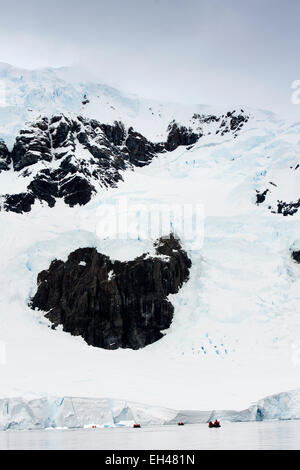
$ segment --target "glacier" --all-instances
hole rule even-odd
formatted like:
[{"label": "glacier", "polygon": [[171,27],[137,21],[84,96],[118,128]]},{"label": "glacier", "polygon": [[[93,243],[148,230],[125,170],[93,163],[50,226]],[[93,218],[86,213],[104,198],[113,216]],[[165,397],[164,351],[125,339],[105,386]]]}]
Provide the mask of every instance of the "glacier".
[{"label": "glacier", "polygon": [[167,425],[175,425],[182,421],[186,424],[192,424],[205,423],[217,419],[227,422],[242,422],[270,420],[287,420],[300,419],[300,409],[299,405],[300,389],[268,397],[242,411],[224,410],[195,411],[191,410],[177,410],[114,399],[100,399],[72,397],[45,397],[28,399],[18,398],[0,399],[0,431],[15,430],[69,429],[101,427],[133,426],[136,422],[142,426]]},{"label": "glacier", "polygon": [[121,119],[127,127],[132,126],[150,140],[154,142],[164,140],[167,134],[167,127],[176,115],[182,120],[188,120],[194,113],[206,111],[208,114],[211,107],[202,105],[185,105],[173,103],[167,103],[146,99],[141,99],[135,95],[129,95],[115,88],[97,81],[86,76],[84,72],[75,67],[48,68],[33,70],[22,69],[0,62],[0,81],[2,93],[4,97],[0,102],[0,134],[7,144],[12,145],[18,131],[23,127],[25,122],[34,120],[40,116],[61,113],[83,114],[87,117],[96,119],[102,122],[110,124]]}]

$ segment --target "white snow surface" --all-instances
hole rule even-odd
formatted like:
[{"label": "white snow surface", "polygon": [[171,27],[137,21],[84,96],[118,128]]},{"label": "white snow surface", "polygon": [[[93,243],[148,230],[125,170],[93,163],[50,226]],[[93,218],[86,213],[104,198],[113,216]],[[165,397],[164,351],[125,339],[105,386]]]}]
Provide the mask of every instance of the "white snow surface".
[{"label": "white snow surface", "polygon": [[84,115],[104,123],[111,123],[122,120],[127,127],[132,126],[150,140],[155,141],[164,141],[166,137],[168,124],[176,117],[179,122],[191,120],[194,113],[212,113],[212,108],[206,105],[184,105],[173,103],[166,103],[153,100],[141,99],[135,95],[128,95],[110,86],[91,79],[84,79],[81,73],[75,68],[69,67],[29,70],[17,68],[4,63],[0,63],[0,78],[1,88],[5,93],[5,99],[0,104],[0,136],[11,146],[14,141],[16,133],[23,127],[25,122],[32,121],[42,115],[48,115],[62,112]]},{"label": "white snow surface", "polygon": [[[31,399],[44,394],[59,397],[123,397],[132,402],[142,402],[174,409],[242,409],[265,396],[300,388],[300,267],[291,258],[291,248],[300,249],[300,214],[288,217],[270,213],[266,205],[255,206],[256,190],[261,190],[275,176],[279,182],[277,198],[298,198],[299,177],[295,167],[299,161],[299,123],[285,122],[270,112],[251,110],[251,119],[234,140],[232,135],[207,135],[189,150],[183,147],[155,158],[149,166],[125,173],[117,188],[105,189],[83,207],[70,208],[59,200],[54,208],[36,204],[27,215],[0,212],[1,257],[0,340],[5,351],[5,360],[0,358],[1,398],[20,397]],[[69,253],[80,247],[93,247],[115,259],[126,260],[154,250],[155,230],[151,239],[144,238],[136,227],[137,212],[131,205],[184,204],[201,204],[204,210],[204,231],[182,240],[183,247],[188,251],[193,263],[190,278],[177,295],[169,296],[175,307],[174,322],[162,340],[139,351],[126,350],[108,351],[89,346],[81,339],[59,330],[53,331],[42,313],[28,308],[28,300],[35,293],[37,276],[55,258],[66,260]],[[164,103],[151,114],[148,101],[126,96],[104,85],[69,83],[65,70],[22,71],[1,65],[0,74],[8,89],[7,106],[0,107],[0,137],[14,139],[16,131],[31,114],[62,111],[81,112],[105,122],[120,118],[153,139],[162,140],[168,123],[174,118],[182,122],[200,107],[188,108]],[[107,235],[107,228],[114,225],[111,208],[120,200],[128,202],[127,214],[131,237]],[[4,171],[0,179],[1,193],[13,185],[23,188],[24,180]],[[181,236],[181,225],[174,219],[171,228]],[[84,92],[91,101],[83,109],[81,102]],[[99,92],[101,107],[96,101]]]}]

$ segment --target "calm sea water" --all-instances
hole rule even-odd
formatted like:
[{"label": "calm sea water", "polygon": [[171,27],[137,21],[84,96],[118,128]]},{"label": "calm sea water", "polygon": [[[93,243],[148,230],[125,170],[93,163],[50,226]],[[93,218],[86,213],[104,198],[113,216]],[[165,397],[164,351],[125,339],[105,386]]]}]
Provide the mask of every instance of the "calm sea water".
[{"label": "calm sea water", "polygon": [[119,428],[75,430],[25,431],[12,431],[0,432],[0,450],[7,450],[54,450],[58,449],[69,450],[101,450],[139,450],[143,449],[160,450],[164,449],[168,450],[239,449],[300,449],[300,421],[275,422],[231,423],[224,423],[220,429],[208,429],[207,425],[187,425],[183,427],[173,426],[160,426],[146,427],[141,429]]}]

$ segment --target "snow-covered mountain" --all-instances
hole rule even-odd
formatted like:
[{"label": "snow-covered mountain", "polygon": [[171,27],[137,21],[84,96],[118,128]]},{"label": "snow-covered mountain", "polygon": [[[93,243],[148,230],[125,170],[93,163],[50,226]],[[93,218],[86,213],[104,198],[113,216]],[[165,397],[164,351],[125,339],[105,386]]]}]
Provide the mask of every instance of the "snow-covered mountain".
[{"label": "snow-covered mountain", "polygon": [[89,119],[81,116],[71,117],[61,114],[43,117],[21,129],[11,152],[8,149],[4,141],[1,142],[0,155],[0,170],[17,172],[18,181],[25,179],[27,186],[26,191],[20,193],[17,185],[16,189],[10,188],[10,193],[3,196],[3,209],[20,213],[29,212],[35,201],[45,202],[52,208],[55,204],[57,198],[63,198],[64,202],[72,207],[77,204],[84,205],[91,199],[92,195],[109,186],[115,187],[122,178],[122,171],[148,165],[155,156],[161,153],[173,151],[180,146],[188,146],[194,144],[205,135],[210,135],[214,127],[214,135],[230,133],[236,137],[249,118],[242,109],[240,113],[230,112],[219,117],[212,115],[207,116],[193,115],[194,129],[178,124],[173,120],[168,127],[168,134],[166,142],[154,143],[150,142],[141,134],[134,131],[132,127],[126,129],[122,121],[115,121],[113,125],[102,123],[94,119]]},{"label": "snow-covered mountain", "polygon": [[[288,122],[269,112],[242,107],[222,110],[199,105],[191,106],[155,102],[130,96],[93,81],[86,82],[70,69],[30,71],[21,70],[2,64],[0,68],[0,79],[6,92],[0,111],[1,258],[0,339],[7,356],[1,366],[1,397],[39,395],[120,398],[180,409],[239,409],[267,395],[300,388],[299,362],[300,340],[300,265],[292,254],[300,249],[300,222],[298,209],[300,197],[299,170],[300,122]],[[126,262],[147,253],[153,258],[153,241],[162,234],[159,225],[150,236],[141,229],[139,214],[146,206],[172,211],[175,205],[203,206],[205,216],[202,228],[186,236],[182,226],[182,219],[170,216],[169,231],[177,234],[192,263],[189,279],[178,292],[167,297],[174,307],[173,323],[162,338],[141,350],[120,349],[112,351],[90,346],[80,337],[72,336],[60,328],[53,330],[44,313],[30,308],[29,301],[37,292],[37,277],[56,259],[66,262],[70,254],[79,248],[93,248],[110,259]],[[121,208],[126,219],[128,236],[113,231],[115,208]]]},{"label": "snow-covered mountain", "polygon": [[27,121],[33,121],[40,116],[48,116],[59,113],[68,113],[81,114],[107,124],[112,124],[116,121],[123,121],[126,127],[133,127],[147,138],[155,142],[166,140],[168,124],[173,120],[174,116],[183,121],[188,121],[195,114],[210,108],[206,106],[187,106],[171,103],[163,103],[152,100],[141,99],[137,96],[128,95],[110,86],[105,85],[88,78],[86,74],[73,68],[45,69],[31,71],[13,67],[7,64],[0,63],[0,82],[1,86],[0,117],[0,133],[9,146],[13,145],[16,134]]},{"label": "snow-covered mountain", "polygon": [[86,204],[102,187],[115,186],[122,177],[122,172],[127,169],[147,165],[158,154],[174,150],[178,147],[193,145],[204,136],[213,134],[223,136],[228,133],[235,138],[250,118],[243,110],[234,110],[221,114],[202,113],[196,113],[198,106],[193,109],[172,105],[158,104],[132,97],[127,98],[115,89],[100,84],[75,82],[67,78],[71,75],[70,69],[46,70],[32,72],[15,69],[2,63],[0,70],[0,82],[5,93],[0,113],[0,171],[17,172],[12,178],[16,179],[15,186],[10,183],[2,199],[4,209],[20,213],[29,211],[36,200],[54,206],[57,198],[63,198],[67,205]]}]

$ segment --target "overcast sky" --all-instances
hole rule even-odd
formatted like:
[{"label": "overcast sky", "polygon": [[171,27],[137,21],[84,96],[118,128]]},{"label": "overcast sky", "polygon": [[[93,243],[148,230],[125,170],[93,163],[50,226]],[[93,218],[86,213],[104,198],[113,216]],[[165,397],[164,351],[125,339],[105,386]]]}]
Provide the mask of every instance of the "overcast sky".
[{"label": "overcast sky", "polygon": [[291,105],[291,83],[300,78],[299,42],[300,36],[300,0],[83,0],[0,0],[1,12],[0,43],[0,61],[27,68],[80,64],[98,74],[101,81],[118,86],[124,90],[148,97],[176,101],[215,104],[241,104],[272,109],[279,112],[300,114],[300,106]]}]

